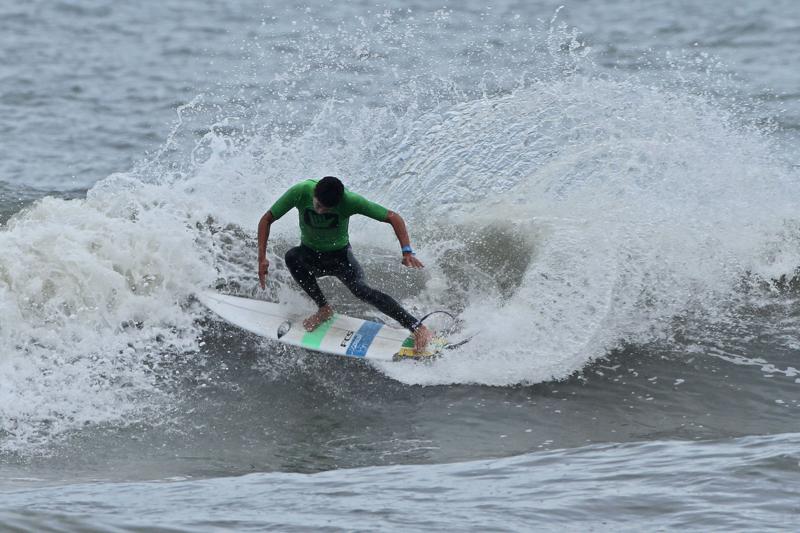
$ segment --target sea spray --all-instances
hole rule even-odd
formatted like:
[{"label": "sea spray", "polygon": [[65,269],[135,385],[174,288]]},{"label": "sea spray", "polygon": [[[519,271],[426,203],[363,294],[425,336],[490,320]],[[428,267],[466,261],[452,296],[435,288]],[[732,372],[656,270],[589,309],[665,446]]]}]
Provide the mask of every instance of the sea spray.
[{"label": "sea spray", "polygon": [[[465,335],[478,333],[470,344],[430,365],[405,363],[378,368],[403,383],[516,385],[565,378],[620,344],[673,341],[675,318],[700,316],[732,321],[743,278],[791,275],[800,258],[782,236],[792,221],[797,175],[777,157],[771,139],[712,96],[671,79],[681,74],[665,70],[661,81],[634,74],[599,73],[576,31],[556,23],[479,28],[471,39],[440,44],[455,51],[445,63],[427,53],[430,26],[458,23],[446,12],[418,21],[397,11],[337,30],[254,38],[249,66],[232,74],[232,86],[209,91],[179,109],[180,117],[164,148],[126,172],[108,177],[79,200],[46,199],[17,214],[0,235],[0,333],[0,428],[4,451],[45,443],[87,424],[151,422],[174,401],[172,360],[192,360],[207,315],[190,297],[196,290],[211,288],[264,298],[303,298],[282,265],[281,253],[298,241],[292,213],[275,225],[269,254],[273,263],[268,293],[255,289],[255,228],[259,217],[286,188],[302,178],[341,175],[347,186],[403,214],[426,272],[403,271],[390,227],[354,219],[351,238],[374,284],[398,296],[414,313],[443,307],[460,311]],[[362,92],[353,78],[388,89]],[[332,283],[337,302],[348,297]],[[370,317],[373,310],[355,305],[351,308]]]},{"label": "sea spray", "polygon": [[[159,374],[159,366],[194,350],[198,331],[191,314],[186,314],[186,298],[195,288],[214,279],[204,252],[197,248],[177,207],[156,196],[148,198],[147,187],[119,178],[112,178],[82,200],[44,199],[15,217],[0,235],[0,247],[5,253],[0,265],[1,304],[0,334],[0,415],[3,449],[12,450],[48,441],[55,434],[90,423],[132,423],[161,406],[159,382],[170,376]],[[113,193],[101,192],[114,182]]]}]

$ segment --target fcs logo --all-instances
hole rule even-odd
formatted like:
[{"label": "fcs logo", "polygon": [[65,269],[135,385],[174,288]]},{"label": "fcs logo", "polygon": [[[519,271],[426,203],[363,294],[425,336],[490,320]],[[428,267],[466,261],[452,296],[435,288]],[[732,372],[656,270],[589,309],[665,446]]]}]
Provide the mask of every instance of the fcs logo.
[{"label": "fcs logo", "polygon": [[355,332],[353,331],[347,331],[347,332],[343,340],[340,344],[341,347],[346,347],[348,342],[353,336]]}]

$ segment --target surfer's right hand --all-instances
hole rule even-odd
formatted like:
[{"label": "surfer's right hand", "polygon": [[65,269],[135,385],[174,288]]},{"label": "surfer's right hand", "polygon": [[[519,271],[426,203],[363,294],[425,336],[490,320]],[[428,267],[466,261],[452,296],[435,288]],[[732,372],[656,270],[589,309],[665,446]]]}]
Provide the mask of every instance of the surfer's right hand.
[{"label": "surfer's right hand", "polygon": [[268,272],[269,264],[268,258],[264,257],[263,259],[259,260],[258,273],[259,280],[261,289],[265,289],[266,285],[266,277]]}]

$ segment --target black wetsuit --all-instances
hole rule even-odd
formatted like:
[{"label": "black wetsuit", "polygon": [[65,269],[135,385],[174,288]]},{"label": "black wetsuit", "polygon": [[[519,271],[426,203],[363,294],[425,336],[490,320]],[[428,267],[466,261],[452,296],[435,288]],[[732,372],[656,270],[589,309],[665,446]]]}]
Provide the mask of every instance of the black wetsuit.
[{"label": "black wetsuit", "polygon": [[285,262],[292,276],[319,307],[327,305],[327,301],[316,280],[319,276],[335,276],[358,298],[371,304],[385,314],[396,320],[404,327],[413,331],[419,324],[416,318],[410,314],[396,301],[388,295],[370,287],[365,283],[363,271],[353,255],[350,244],[339,250],[318,252],[302,244],[289,250],[285,256]]}]

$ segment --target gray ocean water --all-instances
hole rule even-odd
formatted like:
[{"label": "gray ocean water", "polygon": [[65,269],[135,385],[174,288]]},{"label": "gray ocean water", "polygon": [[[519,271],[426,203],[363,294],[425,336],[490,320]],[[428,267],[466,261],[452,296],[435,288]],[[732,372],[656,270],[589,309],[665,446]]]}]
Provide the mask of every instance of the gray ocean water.
[{"label": "gray ocean water", "polygon": [[[800,524],[800,404],[798,267],[800,263],[800,4],[790,0],[525,2],[288,2],[29,0],[0,2],[0,473],[0,529],[14,531],[432,530],[487,531],[796,530]],[[191,295],[206,289],[311,307],[287,274],[281,255],[299,239],[290,216],[273,227],[269,286],[257,289],[255,231],[259,217],[288,186],[301,179],[330,174],[406,217],[424,272],[403,270],[391,230],[362,219],[351,222],[351,242],[370,279],[418,314],[443,307],[458,313],[472,342],[435,362],[373,365],[276,345],[217,321]],[[381,319],[327,278],[321,285],[342,312]]]}]

